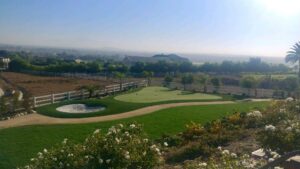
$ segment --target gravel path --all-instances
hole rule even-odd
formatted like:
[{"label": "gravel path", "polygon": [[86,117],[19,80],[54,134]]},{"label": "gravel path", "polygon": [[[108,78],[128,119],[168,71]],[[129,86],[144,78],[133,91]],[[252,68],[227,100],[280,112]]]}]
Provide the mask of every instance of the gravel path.
[{"label": "gravel path", "polygon": [[143,115],[147,114],[163,109],[182,106],[203,105],[225,104],[231,104],[235,102],[229,101],[213,101],[211,102],[196,102],[174,103],[157,105],[146,107],[131,111],[123,113],[111,115],[102,116],[85,118],[55,118],[42,115],[38,114],[32,114],[4,121],[0,121],[0,128],[6,128],[24,126],[28,125],[49,124],[70,124],[87,123],[98,122],[116,120],[126,118]]}]

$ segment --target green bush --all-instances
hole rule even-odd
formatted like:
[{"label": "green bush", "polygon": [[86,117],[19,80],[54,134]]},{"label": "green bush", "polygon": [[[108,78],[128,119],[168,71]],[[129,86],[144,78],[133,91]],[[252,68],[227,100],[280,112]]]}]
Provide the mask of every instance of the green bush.
[{"label": "green bush", "polygon": [[187,162],[184,166],[185,169],[256,169],[262,167],[265,163],[265,161],[261,160],[253,160],[248,154],[238,155],[227,150],[222,150],[220,147],[221,152],[216,152],[216,156],[213,156],[204,162],[202,159]]},{"label": "green bush", "polygon": [[200,156],[202,157],[206,157],[206,158],[210,157],[211,153],[212,153],[213,149],[206,144],[202,143],[203,142],[199,142],[197,143],[189,144],[181,148],[177,151],[171,154],[166,160],[168,162],[182,162],[186,160],[192,160]]},{"label": "green bush", "polygon": [[162,144],[167,144],[168,147],[172,147],[181,145],[183,143],[183,139],[179,136],[177,135],[173,135],[163,134],[161,138],[157,141],[160,142]]},{"label": "green bush", "polygon": [[266,149],[270,149],[277,152],[281,154],[284,153],[300,149],[300,126],[299,107],[299,102],[277,102],[267,111],[263,120],[265,127],[258,134],[257,140],[258,140],[262,147]]},{"label": "green bush", "polygon": [[185,142],[187,142],[199,139],[203,134],[205,134],[206,131],[205,131],[204,127],[200,126],[202,125],[197,123],[192,122],[191,123],[186,125],[186,129],[182,132],[181,136]]}]

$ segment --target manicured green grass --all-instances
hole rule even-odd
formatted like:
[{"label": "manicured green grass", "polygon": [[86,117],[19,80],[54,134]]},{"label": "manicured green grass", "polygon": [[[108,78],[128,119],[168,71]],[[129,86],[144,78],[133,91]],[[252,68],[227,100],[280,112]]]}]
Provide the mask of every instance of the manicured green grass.
[{"label": "manicured green grass", "polygon": [[[145,90],[148,90],[148,88],[144,88],[140,90],[128,91],[127,93],[118,95],[116,96],[111,96],[101,99],[92,99],[78,100],[66,101],[54,104],[43,106],[36,109],[38,113],[48,116],[54,117],[65,118],[79,118],[88,117],[101,116],[126,112],[140,108],[144,107],[158,104],[171,103],[183,102],[200,101],[212,101],[211,98],[214,97],[214,98],[218,98],[218,100],[232,100],[232,97],[228,95],[221,96],[211,95],[207,95],[212,97],[209,97],[203,97],[208,94],[204,94],[197,93],[193,94],[185,94],[187,95],[203,96],[202,98],[198,97],[195,97],[195,99],[192,99],[193,96],[189,99],[185,99],[181,100],[181,99],[172,100],[172,97],[170,96],[171,100],[163,100],[155,102],[145,103],[140,102],[138,103],[129,102],[116,100],[119,96],[124,96],[136,93],[137,92],[141,92]],[[64,105],[71,104],[76,104],[79,103],[85,104],[89,106],[103,106],[107,109],[101,111],[90,113],[76,113],[76,114],[60,112],[56,110],[56,108]],[[175,91],[166,91],[166,93],[173,92]],[[153,87],[148,87],[151,88]]]},{"label": "manicured green grass", "polygon": [[[54,117],[65,118],[78,118],[87,117],[100,116],[112,114],[116,114],[133,110],[143,107],[148,106],[147,104],[128,103],[115,100],[112,96],[102,99],[94,99],[76,100],[63,102],[49,105],[40,107],[36,109],[38,113],[48,116]],[[73,104],[77,104],[75,103],[80,103],[85,104],[89,106],[104,106],[105,110],[100,111],[91,113],[66,113],[57,111],[56,108],[62,106],[62,105]]]},{"label": "manicured green grass", "polygon": [[186,123],[192,121],[201,123],[205,123],[222,117],[235,112],[246,111],[257,108],[261,109],[269,103],[266,102],[243,102],[238,103],[223,105],[190,106],[179,107],[161,110],[153,113],[142,116],[119,120],[97,123],[83,124],[79,124],[34,126],[30,126],[5,129],[0,130],[0,168],[12,168],[19,165],[23,165],[27,163],[31,157],[35,156],[36,153],[44,148],[49,148],[60,143],[65,137],[76,142],[83,141],[86,136],[92,133],[95,129],[99,128],[106,131],[112,125],[120,123],[129,123],[135,121],[144,125],[144,128],[150,137],[154,139],[159,137],[164,133],[175,134],[183,130]]},{"label": "manicured green grass", "polygon": [[207,94],[201,93],[196,93],[186,92],[178,90],[171,90],[167,88],[163,87],[147,87],[136,92],[120,95],[115,97],[116,100],[127,102],[140,103],[149,103],[165,101],[169,100],[218,100],[222,99],[222,97],[214,95]]}]

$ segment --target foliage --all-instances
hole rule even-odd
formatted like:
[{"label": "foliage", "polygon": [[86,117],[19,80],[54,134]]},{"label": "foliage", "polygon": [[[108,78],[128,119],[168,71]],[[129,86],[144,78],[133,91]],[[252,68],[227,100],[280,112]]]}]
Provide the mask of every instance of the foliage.
[{"label": "foliage", "polygon": [[251,72],[258,72],[262,73],[265,72],[286,72],[290,69],[285,65],[283,64],[273,65],[262,62],[260,58],[250,58],[249,61],[243,62],[224,61],[220,64],[212,63],[205,63],[198,68],[199,71],[204,72],[208,72],[227,73],[232,73]]},{"label": "foliage", "polygon": [[286,62],[290,62],[294,64],[294,63],[298,62],[299,65],[298,70],[299,68],[298,73],[298,78],[300,78],[300,42],[297,43],[292,47],[290,51],[286,52],[288,53],[286,56],[285,60]]},{"label": "foliage", "polygon": [[194,77],[190,74],[185,74],[183,77],[182,75],[181,82],[183,84],[184,88],[185,91],[186,89],[186,85],[192,84],[194,81]]},{"label": "foliage", "polygon": [[168,145],[168,147],[173,147],[178,146],[182,144],[183,140],[180,136],[176,135],[172,135],[164,133],[163,133],[161,137],[162,138],[157,139],[157,142],[160,142],[162,144],[167,143]]},{"label": "foliage", "polygon": [[145,135],[140,124],[132,123],[127,125],[119,124],[110,128],[106,134],[102,134],[99,129],[98,129],[81,144],[75,144],[69,143],[67,139],[64,140],[60,146],[50,149],[51,150],[44,149],[43,152],[39,152],[36,158],[32,158],[30,164],[24,167],[24,169],[50,169],[54,168],[75,169],[92,169],[101,168],[106,169],[113,168],[118,169],[125,168],[148,169],[153,168],[159,164],[161,159],[161,153],[159,147],[151,142]]},{"label": "foliage", "polygon": [[298,88],[299,84],[297,77],[290,76],[280,79],[272,79],[271,76],[267,76],[258,80],[257,81],[257,86],[260,88],[273,89],[277,89],[289,91],[294,91]]},{"label": "foliage", "polygon": [[173,77],[169,75],[166,75],[164,79],[164,82],[166,86],[170,86],[170,84],[173,80]]},{"label": "foliage", "polygon": [[234,78],[230,77],[222,77],[221,80],[220,80],[223,85],[238,86],[239,84],[239,79]]},{"label": "foliage", "polygon": [[189,162],[185,164],[184,168],[189,169],[256,169],[262,167],[265,163],[265,161],[252,159],[249,155],[245,154],[241,155],[238,155],[227,150],[223,150],[219,148],[221,152],[217,153],[215,154],[218,154],[205,161],[201,160],[201,159]]},{"label": "foliage", "polygon": [[[31,157],[44,148],[48,149],[62,140],[66,137],[77,142],[82,142],[89,133],[100,127],[105,132],[110,126],[122,123],[130,123],[135,121],[143,125],[146,132],[152,140],[160,138],[163,133],[167,133],[171,135],[174,135],[184,130],[184,126],[191,121],[203,124],[230,114],[236,111],[243,112],[247,112],[254,109],[266,107],[269,103],[267,102],[239,102],[239,103],[219,105],[210,105],[186,106],[164,109],[150,114],[117,120],[92,123],[78,124],[42,125],[38,125],[10,128],[0,130],[0,168],[15,168],[16,166],[25,165]],[[128,109],[128,103],[121,102],[115,103],[111,102],[117,110],[121,110]]]},{"label": "foliage", "polygon": [[284,153],[300,149],[300,144],[299,146],[300,138],[300,128],[299,107],[299,103],[295,102],[278,102],[270,109],[267,112],[264,119],[265,129],[261,130],[258,136],[258,140],[262,146],[266,149],[270,149],[276,151],[280,153]]},{"label": "foliage", "polygon": [[256,84],[256,79],[250,76],[246,77],[245,77],[241,80],[240,84],[242,87],[250,89],[250,88],[254,88]]},{"label": "foliage", "polygon": [[192,160],[200,156],[203,157],[209,157],[212,153],[213,149],[209,146],[207,144],[200,142],[196,142],[198,143],[189,144],[182,147],[177,151],[174,152],[168,156],[167,155],[166,161],[169,162],[182,162],[186,160]]},{"label": "foliage", "polygon": [[219,87],[220,85],[220,80],[217,78],[212,78],[210,81],[213,86],[215,87]]},{"label": "foliage", "polygon": [[23,95],[22,107],[24,107],[24,108],[27,113],[31,113],[32,111],[33,103],[31,97],[32,99],[32,95],[30,93],[26,92],[24,92]]},{"label": "foliage", "polygon": [[151,80],[154,74],[153,72],[149,71],[143,71],[142,75],[143,73],[143,77],[147,78],[148,84],[149,85],[151,85]]},{"label": "foliage", "polygon": [[88,91],[89,95],[89,98],[93,97],[96,90],[101,88],[100,87],[99,85],[87,85],[79,87],[79,90],[84,90]]},{"label": "foliage", "polygon": [[57,73],[75,73],[73,72],[82,73],[102,73],[106,75],[111,75],[113,72],[130,73],[137,76],[143,76],[142,72],[145,71],[152,72],[156,75],[164,75],[170,73],[181,73],[204,72],[229,73],[254,72],[288,72],[289,68],[283,64],[273,65],[262,62],[260,58],[250,58],[249,61],[241,62],[224,61],[220,64],[216,63],[205,63],[201,65],[194,65],[190,62],[186,61],[180,62],[168,62],[164,61],[150,62],[136,62],[131,65],[127,65],[119,60],[107,59],[89,55],[85,56],[80,56],[81,62],[75,62],[78,57],[64,53],[60,53],[54,56],[53,55],[49,55],[42,57],[38,56],[34,56],[30,53],[24,52],[4,52],[4,57],[10,57],[12,61],[10,64],[10,71],[41,71]]},{"label": "foliage", "polygon": [[204,128],[204,127],[201,126],[201,124],[196,124],[198,123],[191,122],[191,123],[186,125],[186,129],[182,132],[181,136],[183,139],[183,140],[187,141],[191,141],[197,139],[198,139],[206,132]]},{"label": "foliage", "polygon": [[7,101],[6,97],[0,97],[0,117],[3,117],[1,118],[5,117],[5,115],[8,111],[8,106],[6,105],[6,101]]}]

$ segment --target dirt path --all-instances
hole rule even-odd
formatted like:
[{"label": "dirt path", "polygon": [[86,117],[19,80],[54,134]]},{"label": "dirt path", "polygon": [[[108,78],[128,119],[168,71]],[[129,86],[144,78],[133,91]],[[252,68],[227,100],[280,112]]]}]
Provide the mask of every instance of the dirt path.
[{"label": "dirt path", "polygon": [[157,105],[146,107],[131,111],[123,113],[111,115],[102,116],[85,118],[56,118],[45,116],[38,114],[32,114],[4,121],[0,121],[0,129],[2,128],[6,128],[22,126],[28,125],[47,124],[69,124],[88,123],[95,122],[108,121],[126,118],[143,115],[147,114],[163,109],[182,106],[203,105],[224,104],[231,104],[235,102],[229,101],[215,101],[211,102],[196,102],[174,103]]}]

